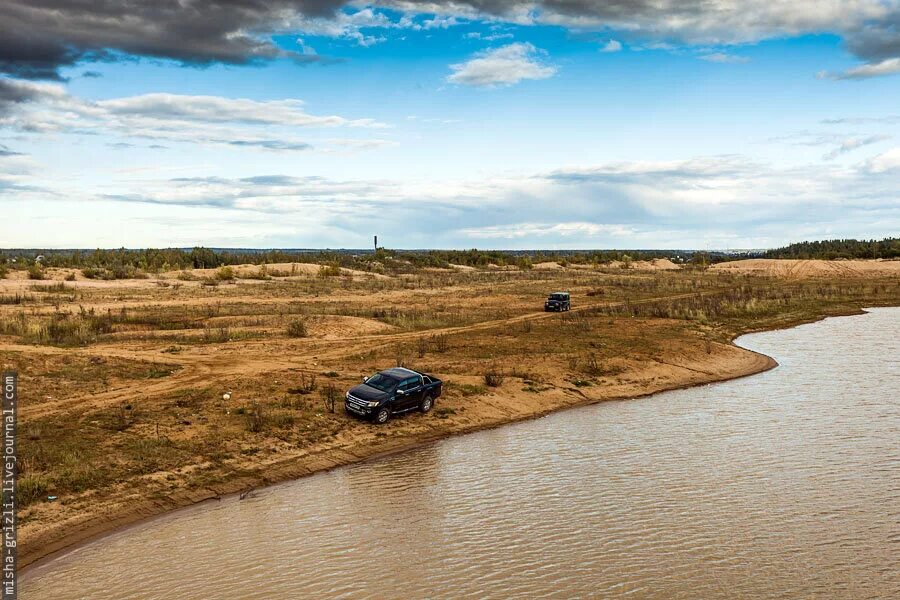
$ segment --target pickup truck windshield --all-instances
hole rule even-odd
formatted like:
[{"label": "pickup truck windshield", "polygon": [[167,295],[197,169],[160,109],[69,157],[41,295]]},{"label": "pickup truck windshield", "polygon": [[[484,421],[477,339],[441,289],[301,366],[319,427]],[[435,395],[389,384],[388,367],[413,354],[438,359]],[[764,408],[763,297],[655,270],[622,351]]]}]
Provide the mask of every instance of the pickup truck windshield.
[{"label": "pickup truck windshield", "polygon": [[367,380],[366,384],[381,391],[391,393],[397,388],[399,381],[390,377],[385,376],[379,373],[374,375]]}]

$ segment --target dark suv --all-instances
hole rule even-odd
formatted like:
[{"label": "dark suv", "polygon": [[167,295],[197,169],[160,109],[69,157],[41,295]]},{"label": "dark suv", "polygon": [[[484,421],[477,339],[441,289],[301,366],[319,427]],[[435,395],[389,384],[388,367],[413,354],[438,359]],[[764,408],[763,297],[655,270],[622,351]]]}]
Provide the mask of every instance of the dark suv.
[{"label": "dark suv", "polygon": [[424,413],[430,412],[442,390],[442,381],[438,378],[401,367],[398,367],[382,371],[369,377],[364,378],[363,383],[352,388],[345,396],[345,409],[348,413],[372,420],[379,424],[387,422],[392,414],[401,413],[417,409]]},{"label": "dark suv", "polygon": [[544,306],[545,311],[569,311],[571,307],[570,296],[569,292],[554,292],[548,296]]}]

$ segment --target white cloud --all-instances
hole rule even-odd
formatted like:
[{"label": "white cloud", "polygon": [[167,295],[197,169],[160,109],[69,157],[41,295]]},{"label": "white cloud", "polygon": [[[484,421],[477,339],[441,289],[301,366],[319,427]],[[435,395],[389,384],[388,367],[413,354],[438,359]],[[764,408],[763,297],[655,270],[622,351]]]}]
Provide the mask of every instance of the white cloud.
[{"label": "white cloud", "polygon": [[900,73],[900,58],[889,58],[879,62],[860,65],[839,73],[835,73],[824,71],[818,73],[818,78],[823,79],[848,80],[851,79],[865,79],[893,74]]},{"label": "white cloud", "polygon": [[746,57],[722,52],[716,52],[698,56],[699,59],[710,62],[736,64],[749,62],[750,59]]},{"label": "white cloud", "polygon": [[314,18],[300,17],[291,24],[304,34],[352,40],[361,46],[367,47],[387,40],[384,36],[365,34],[362,29],[385,29],[402,28],[411,23],[411,19],[393,21],[382,12],[376,11],[369,6],[352,13],[348,13],[344,11],[337,11],[333,17],[329,18],[320,17]]},{"label": "white cloud", "polygon": [[464,35],[464,38],[468,39],[472,39],[488,41],[496,41],[504,39],[511,39],[515,36],[510,33],[497,33],[483,34],[479,32],[471,32]]},{"label": "white cloud", "polygon": [[865,164],[868,171],[874,174],[895,173],[900,173],[900,146],[889,150],[872,158]]},{"label": "white cloud", "polygon": [[495,87],[512,85],[524,80],[539,80],[551,77],[558,71],[555,66],[544,64],[537,58],[542,52],[529,43],[515,43],[482,52],[466,62],[449,65],[453,73],[447,77],[447,82],[478,87]]},{"label": "white cloud", "polygon": [[842,140],[839,146],[824,156],[824,160],[831,160],[857,149],[891,139],[892,136],[885,134],[877,134],[865,137],[853,137]]},{"label": "white cloud", "polygon": [[611,39],[600,49],[600,52],[608,53],[612,53],[621,51],[623,47],[621,43],[617,40]]},{"label": "white cloud", "polygon": [[521,223],[499,226],[478,227],[460,230],[460,233],[474,239],[505,239],[510,240],[522,238],[532,239],[549,237],[556,238],[578,237],[582,239],[586,237],[596,237],[601,235],[626,236],[633,235],[637,231],[632,227],[620,224],[602,224],[587,222],[566,222],[564,223]]},{"label": "white cloud", "polygon": [[302,101],[293,99],[263,101],[215,96],[197,96],[157,93],[95,101],[87,100],[71,95],[59,84],[44,84],[4,78],[0,83],[0,130],[4,129],[28,133],[90,135],[101,133],[130,139],[137,138],[192,143],[203,143],[281,151],[309,150],[312,145],[296,135],[300,130],[330,128],[383,129],[386,125],[371,119],[350,119],[335,115],[317,115],[307,112]]}]

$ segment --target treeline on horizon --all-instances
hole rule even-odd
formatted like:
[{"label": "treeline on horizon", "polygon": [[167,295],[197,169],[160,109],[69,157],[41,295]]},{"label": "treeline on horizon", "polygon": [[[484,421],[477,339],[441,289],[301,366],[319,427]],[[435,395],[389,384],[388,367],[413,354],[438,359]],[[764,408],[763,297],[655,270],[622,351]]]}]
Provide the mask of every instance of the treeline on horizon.
[{"label": "treeline on horizon", "polygon": [[667,250],[454,250],[393,250],[382,248],[376,250],[273,250],[192,248],[138,249],[56,250],[22,249],[0,250],[0,264],[5,268],[28,268],[40,255],[42,267],[52,267],[138,270],[151,273],[176,270],[212,268],[242,264],[264,264],[302,262],[365,270],[401,270],[405,268],[446,267],[452,264],[476,267],[512,265],[527,268],[536,263],[547,261],[577,264],[601,264],[616,261],[649,260],[664,258],[683,263],[706,264],[739,258],[794,258],[803,259],[900,258],[900,238],[887,238],[879,241],[847,239],[797,243],[767,251],[738,253]]},{"label": "treeline on horizon", "polygon": [[43,267],[95,269],[136,269],[152,273],[176,270],[213,268],[243,264],[266,264],[300,262],[365,270],[435,267],[447,267],[452,264],[477,267],[514,265],[527,268],[536,262],[555,261],[566,263],[602,263],[614,261],[647,260],[658,258],[672,258],[679,261],[690,260],[691,254],[668,250],[539,251],[461,250],[393,250],[382,248],[376,250],[282,250],[216,249],[196,247],[190,250],[181,248],[151,249],[42,250],[0,250],[0,264],[14,268],[23,268],[34,263],[40,255]]},{"label": "treeline on horizon", "polygon": [[893,259],[900,258],[900,238],[886,238],[882,240],[870,240],[840,239],[794,243],[784,247],[766,251],[762,254],[762,258],[801,259],[822,259],[826,260],[849,259]]}]

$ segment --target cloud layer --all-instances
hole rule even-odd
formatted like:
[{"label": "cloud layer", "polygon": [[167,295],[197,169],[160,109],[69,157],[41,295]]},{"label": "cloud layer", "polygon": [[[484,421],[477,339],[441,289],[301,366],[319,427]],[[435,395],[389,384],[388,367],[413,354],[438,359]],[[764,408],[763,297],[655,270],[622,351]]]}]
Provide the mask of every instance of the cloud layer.
[{"label": "cloud layer", "polygon": [[[713,247],[760,247],[806,237],[888,235],[900,226],[900,201],[895,193],[900,185],[900,149],[894,148],[859,164],[845,167],[810,165],[783,169],[735,155],[656,162],[617,162],[531,174],[498,175],[478,180],[437,181],[359,180],[293,176],[278,174],[250,177],[187,177],[111,183],[101,192],[77,199],[81,203],[128,203],[143,207],[128,211],[135,215],[162,208],[163,213],[193,215],[214,209],[216,222],[242,221],[274,224],[293,232],[294,239],[267,239],[263,233],[247,243],[259,245],[353,246],[353,240],[367,241],[375,222],[380,234],[406,247],[613,247],[695,247],[709,244]],[[144,233],[155,236],[157,246],[173,236],[199,235],[190,222],[163,225],[152,221],[142,223]],[[71,194],[22,191],[29,179],[10,175],[6,183],[21,187],[14,195],[19,201],[71,202]],[[207,237],[193,242],[213,243],[218,240]]]},{"label": "cloud layer", "polygon": [[[560,25],[573,30],[618,31],[630,40],[658,43],[732,45],[794,35],[832,33],[842,36],[848,49],[864,63],[835,77],[859,78],[896,73],[900,52],[900,0],[616,0],[601,2],[590,0],[456,0],[450,4],[428,0],[384,0],[378,2],[331,0],[192,0],[188,2],[136,2],[132,0],[95,0],[89,3],[64,0],[6,0],[0,4],[0,71],[27,78],[57,78],[60,68],[91,60],[115,60],[130,56],[165,58],[192,64],[228,63],[241,64],[281,57],[309,63],[324,60],[315,53],[282,49],[271,38],[278,33],[304,33],[346,38],[367,46],[382,40],[379,30],[444,28],[468,19],[489,19],[524,25],[543,24]],[[370,5],[400,10],[402,17],[394,21]]]},{"label": "cloud layer", "polygon": [[100,132],[129,138],[248,147],[277,151],[309,150],[312,145],[291,133],[308,128],[335,128],[380,129],[387,126],[371,119],[349,119],[334,115],[312,115],[305,110],[302,101],[294,99],[263,101],[235,98],[157,93],[95,101],[90,101],[71,95],[59,84],[0,78],[0,128],[16,132],[43,134],[62,133],[93,135]]}]

